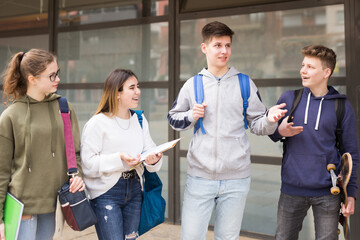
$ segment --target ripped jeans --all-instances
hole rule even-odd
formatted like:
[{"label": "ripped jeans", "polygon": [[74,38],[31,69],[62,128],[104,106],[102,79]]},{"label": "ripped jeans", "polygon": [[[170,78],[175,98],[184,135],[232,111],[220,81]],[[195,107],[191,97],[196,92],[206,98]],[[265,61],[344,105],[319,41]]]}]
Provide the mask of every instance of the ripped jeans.
[{"label": "ripped jeans", "polygon": [[138,236],[138,232],[142,200],[142,194],[140,180],[137,176],[132,178],[126,179],[120,178],[118,182],[109,190],[105,193],[94,199],[90,200],[91,205],[95,211],[98,221],[95,227],[99,240],[125,240],[136,239]]}]

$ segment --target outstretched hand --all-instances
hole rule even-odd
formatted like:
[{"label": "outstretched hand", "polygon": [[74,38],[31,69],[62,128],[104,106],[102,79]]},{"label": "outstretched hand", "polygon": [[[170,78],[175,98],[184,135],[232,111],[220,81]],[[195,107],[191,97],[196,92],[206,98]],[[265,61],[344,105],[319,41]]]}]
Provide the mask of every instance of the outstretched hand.
[{"label": "outstretched hand", "polygon": [[287,116],[281,123],[278,128],[278,130],[279,134],[283,137],[291,137],[300,133],[303,131],[303,126],[292,126],[295,124],[292,122],[288,123],[288,120],[289,116]]},{"label": "outstretched hand", "polygon": [[286,115],[284,114],[288,111],[285,109],[281,109],[284,108],[286,105],[286,103],[282,103],[278,105],[276,105],[274,106],[269,109],[267,118],[269,122],[276,122],[280,120],[280,119]]}]

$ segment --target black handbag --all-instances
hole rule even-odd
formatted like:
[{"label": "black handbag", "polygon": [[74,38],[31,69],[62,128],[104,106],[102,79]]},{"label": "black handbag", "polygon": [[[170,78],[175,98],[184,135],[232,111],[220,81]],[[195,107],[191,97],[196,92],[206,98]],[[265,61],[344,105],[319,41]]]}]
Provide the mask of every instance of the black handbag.
[{"label": "black handbag", "polygon": [[[85,191],[78,191],[72,194],[69,190],[70,184],[68,180],[61,188],[58,192],[60,202],[62,211],[65,219],[67,223],[73,230],[80,231],[85,229],[95,224],[96,224],[97,220],[96,216],[86,196]],[[72,131],[69,111],[67,99],[64,96],[58,99],[60,107],[61,114],[64,124],[64,133],[66,153],[68,170],[67,174],[74,177],[78,173]]]}]

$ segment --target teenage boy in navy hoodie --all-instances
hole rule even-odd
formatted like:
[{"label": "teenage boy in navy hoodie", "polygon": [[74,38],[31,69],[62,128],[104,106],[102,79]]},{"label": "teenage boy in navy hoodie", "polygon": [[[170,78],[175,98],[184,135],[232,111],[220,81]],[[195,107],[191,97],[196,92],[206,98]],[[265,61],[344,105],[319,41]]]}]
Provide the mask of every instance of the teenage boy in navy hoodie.
[{"label": "teenage boy in navy hoodie", "polygon": [[[340,205],[340,195],[331,195],[330,190],[332,185],[330,175],[327,169],[327,164],[332,163],[337,166],[336,174],[340,172],[340,157],[343,152],[349,152],[353,160],[353,169],[347,189],[349,197],[347,208],[342,204],[342,213],[347,217],[354,213],[356,193],[357,195],[356,173],[359,157],[355,113],[350,103],[346,100],[346,96],[338,93],[332,86],[328,86],[328,79],[332,75],[336,62],[336,55],[333,50],[323,46],[308,46],[301,49],[304,56],[300,73],[304,90],[299,103],[293,114],[293,122],[288,123],[288,115],[294,100],[294,91],[286,91],[277,102],[285,103],[288,110],[287,116],[279,122],[278,129],[270,137],[274,142],[286,137],[281,174],[282,180],[281,193],[278,205],[276,239],[297,239],[302,226],[303,219],[311,205],[314,216],[316,239],[338,239],[338,224]],[[336,141],[335,131],[337,124],[337,119],[335,109],[335,99],[345,98],[344,116],[341,124],[342,132],[341,138],[344,151],[340,153],[335,145]]]}]

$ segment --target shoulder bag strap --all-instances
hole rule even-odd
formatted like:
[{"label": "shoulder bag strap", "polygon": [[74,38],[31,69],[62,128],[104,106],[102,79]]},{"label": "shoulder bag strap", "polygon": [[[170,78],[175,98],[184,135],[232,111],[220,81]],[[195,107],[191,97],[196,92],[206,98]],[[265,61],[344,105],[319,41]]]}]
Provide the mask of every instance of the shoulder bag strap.
[{"label": "shoulder bag strap", "polygon": [[64,126],[64,133],[65,145],[67,162],[68,170],[68,175],[74,175],[78,174],[77,164],[75,154],[75,150],[72,131],[69,108],[67,100],[65,97],[60,97],[58,100],[60,108],[60,112],[63,120]]}]

